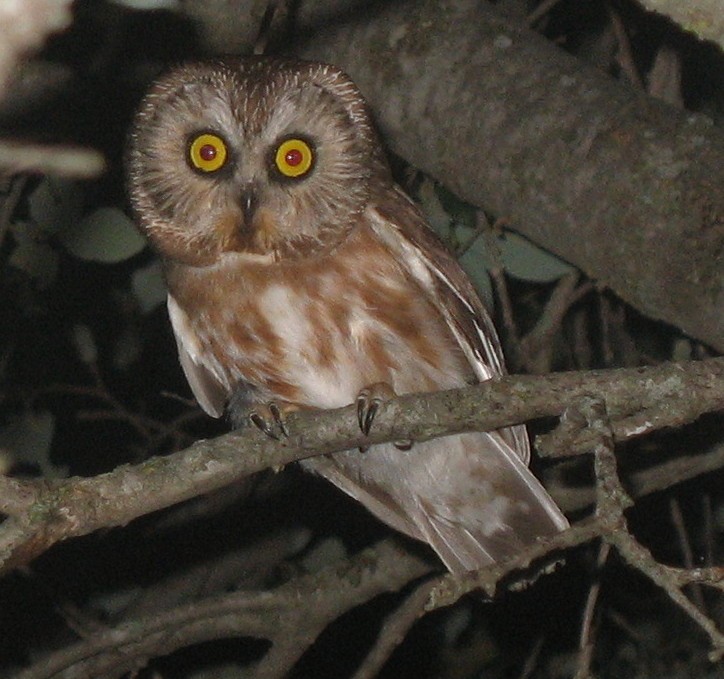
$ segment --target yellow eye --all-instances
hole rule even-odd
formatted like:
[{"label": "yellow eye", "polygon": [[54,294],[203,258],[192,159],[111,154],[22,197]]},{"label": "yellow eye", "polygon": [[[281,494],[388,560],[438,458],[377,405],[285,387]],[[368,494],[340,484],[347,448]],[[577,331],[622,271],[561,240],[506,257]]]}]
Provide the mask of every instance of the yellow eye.
[{"label": "yellow eye", "polygon": [[295,138],[291,138],[281,143],[277,149],[275,156],[275,163],[277,168],[282,175],[292,178],[297,178],[302,176],[309,172],[313,164],[314,158],[314,154],[312,149],[308,143],[301,139]]},{"label": "yellow eye", "polygon": [[193,168],[209,173],[217,171],[225,165],[227,158],[227,148],[223,139],[215,134],[208,133],[204,133],[193,138],[190,144],[188,153],[190,162]]}]

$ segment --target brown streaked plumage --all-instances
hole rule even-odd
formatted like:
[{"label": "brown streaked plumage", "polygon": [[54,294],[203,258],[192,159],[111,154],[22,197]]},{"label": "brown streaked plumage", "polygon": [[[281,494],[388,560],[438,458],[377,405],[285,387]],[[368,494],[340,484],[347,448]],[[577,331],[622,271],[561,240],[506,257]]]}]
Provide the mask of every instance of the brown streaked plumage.
[{"label": "brown streaked plumage", "polygon": [[[255,410],[254,422],[267,426],[262,416],[286,407],[331,408],[358,402],[362,428],[370,421],[375,396],[454,388],[494,377],[506,371],[492,322],[465,275],[428,227],[418,210],[392,181],[363,98],[346,75],[329,65],[257,57],[182,66],[159,80],[145,98],[135,121],[128,158],[130,195],[139,224],[163,259],[169,291],[169,310],[182,365],[195,396],[208,413],[219,418],[230,406],[238,418],[240,406]],[[388,444],[306,461],[303,466],[326,477],[394,528],[430,544],[450,570],[460,572],[509,558],[535,539],[551,535],[567,527],[566,519],[528,469],[529,447],[523,426],[494,432],[465,434],[416,444],[407,452]]]}]

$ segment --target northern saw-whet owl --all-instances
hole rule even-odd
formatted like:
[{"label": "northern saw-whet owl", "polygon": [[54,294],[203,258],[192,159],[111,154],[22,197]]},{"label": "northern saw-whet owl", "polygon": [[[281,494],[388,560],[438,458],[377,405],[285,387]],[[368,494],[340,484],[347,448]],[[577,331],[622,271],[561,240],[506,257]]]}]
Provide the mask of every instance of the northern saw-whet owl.
[{"label": "northern saw-whet owl", "polygon": [[[465,274],[431,230],[418,210],[392,179],[366,103],[350,78],[333,66],[264,56],[184,65],[158,80],[143,100],[132,131],[128,156],[130,197],[138,223],[162,258],[168,289],[168,309],[183,369],[199,405],[213,417],[244,415],[270,434],[284,429],[284,413],[296,408],[327,409],[357,403],[361,429],[367,434],[380,400],[395,394],[451,389],[494,378],[505,372],[501,349],[493,324]],[[307,460],[302,465],[328,479],[393,528],[429,544],[452,572],[463,572],[507,559],[540,537],[550,536],[567,527],[567,520],[528,468],[530,451],[524,426],[483,433],[467,433],[414,444],[410,449],[389,443]]]}]

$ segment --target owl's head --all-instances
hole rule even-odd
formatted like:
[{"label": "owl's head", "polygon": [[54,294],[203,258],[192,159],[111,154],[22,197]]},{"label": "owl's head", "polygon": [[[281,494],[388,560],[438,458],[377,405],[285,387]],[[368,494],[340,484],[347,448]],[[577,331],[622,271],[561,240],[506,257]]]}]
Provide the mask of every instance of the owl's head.
[{"label": "owl's head", "polygon": [[158,80],[143,100],[133,126],[128,154],[129,193],[139,224],[163,256],[192,265],[213,264],[223,253],[240,252],[283,258],[322,251],[343,240],[354,227],[368,201],[372,187],[389,181],[388,170],[364,99],[350,79],[337,68],[323,64],[257,57],[184,65]]}]

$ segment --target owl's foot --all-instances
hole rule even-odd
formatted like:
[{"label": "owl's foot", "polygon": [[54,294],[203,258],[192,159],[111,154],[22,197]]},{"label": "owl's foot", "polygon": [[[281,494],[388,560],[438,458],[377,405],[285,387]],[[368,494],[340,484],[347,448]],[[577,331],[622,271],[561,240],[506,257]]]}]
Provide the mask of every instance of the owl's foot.
[{"label": "owl's foot", "polygon": [[[357,411],[357,416],[360,429],[366,436],[369,435],[374,419],[382,402],[393,398],[397,395],[394,390],[388,383],[379,382],[362,389],[359,393],[356,401]],[[395,447],[401,450],[409,450],[412,446],[412,441],[406,440],[394,442]],[[360,447],[360,452],[366,452],[369,446]]]},{"label": "owl's foot", "polygon": [[289,437],[289,432],[286,425],[286,416],[290,413],[299,410],[299,406],[295,404],[287,402],[282,402],[272,401],[265,404],[257,404],[249,413],[249,419],[255,426],[272,439],[278,440]]}]

